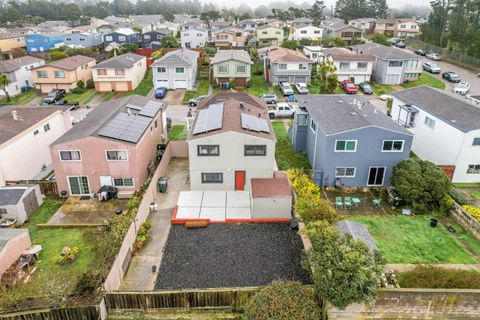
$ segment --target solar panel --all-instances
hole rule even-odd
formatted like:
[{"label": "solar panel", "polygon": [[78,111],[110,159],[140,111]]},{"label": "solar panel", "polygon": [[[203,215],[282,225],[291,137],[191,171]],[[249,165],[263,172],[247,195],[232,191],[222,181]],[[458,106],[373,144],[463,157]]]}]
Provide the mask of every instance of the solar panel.
[{"label": "solar panel", "polygon": [[221,103],[212,104],[207,108],[199,111],[193,131],[194,136],[196,134],[207,132],[214,130],[221,129],[223,120],[223,110],[224,106],[222,101]]},{"label": "solar panel", "polygon": [[241,117],[242,128],[248,130],[260,132],[264,132],[269,133],[270,129],[268,125],[268,122],[264,119],[250,115],[244,114],[242,112]]},{"label": "solar panel", "polygon": [[135,143],[139,141],[145,131],[151,123],[151,118],[139,115],[128,115],[128,113],[119,113],[112,119],[101,128],[98,134],[102,136],[114,139],[119,140]]},{"label": "solar panel", "polygon": [[153,118],[158,112],[161,108],[163,106],[159,103],[153,102],[154,101],[149,101],[145,106],[138,114],[141,115]]}]

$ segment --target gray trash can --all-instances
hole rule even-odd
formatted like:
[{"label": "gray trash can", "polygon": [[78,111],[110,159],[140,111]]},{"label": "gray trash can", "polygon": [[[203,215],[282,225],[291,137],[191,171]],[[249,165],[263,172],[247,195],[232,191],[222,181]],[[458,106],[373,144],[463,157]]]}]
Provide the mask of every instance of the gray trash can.
[{"label": "gray trash can", "polygon": [[158,192],[163,193],[165,193],[167,190],[168,185],[167,178],[168,177],[160,177],[157,183],[158,191]]}]

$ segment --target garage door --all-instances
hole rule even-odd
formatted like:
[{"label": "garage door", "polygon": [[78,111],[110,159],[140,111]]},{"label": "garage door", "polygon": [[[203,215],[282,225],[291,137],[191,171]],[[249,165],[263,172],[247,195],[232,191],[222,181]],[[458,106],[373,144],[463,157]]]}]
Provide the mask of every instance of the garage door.
[{"label": "garage door", "polygon": [[112,87],[110,82],[96,82],[98,83],[98,87],[97,91],[104,92],[112,91]]},{"label": "garage door", "polygon": [[394,74],[392,75],[387,75],[386,77],[385,84],[400,84],[400,75]]},{"label": "garage door", "polygon": [[246,79],[244,78],[235,78],[235,87],[239,87],[241,88],[246,87]]},{"label": "garage door", "polygon": [[363,75],[356,75],[354,78],[354,83],[357,84],[361,83],[365,81],[366,81],[365,76]]},{"label": "garage door", "polygon": [[175,80],[174,83],[174,89],[187,89],[187,81],[185,80]]},{"label": "garage door", "polygon": [[284,77],[283,75],[282,77],[278,77],[278,82],[289,82],[289,80],[288,76]]},{"label": "garage door", "polygon": [[159,80],[161,79],[157,80],[155,84],[155,88],[163,87],[167,87],[165,88],[169,89],[169,81],[167,80]]},{"label": "garage door", "polygon": [[129,91],[128,84],[128,82],[118,82],[114,85],[116,85],[116,91]]},{"label": "garage door", "polygon": [[221,84],[230,82],[230,79],[228,78],[218,78],[218,83]]},{"label": "garage door", "polygon": [[350,79],[348,75],[338,75],[338,81],[340,82],[345,80],[349,80]]},{"label": "garage door", "polygon": [[305,83],[307,82],[307,78],[306,76],[298,77],[299,76],[295,77],[295,83],[299,83],[300,82]]}]

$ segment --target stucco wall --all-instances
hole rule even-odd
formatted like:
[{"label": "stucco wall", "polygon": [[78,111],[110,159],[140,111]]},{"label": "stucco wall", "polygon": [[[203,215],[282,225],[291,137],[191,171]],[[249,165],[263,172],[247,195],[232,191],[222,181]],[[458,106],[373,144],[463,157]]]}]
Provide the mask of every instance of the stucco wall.
[{"label": "stucco wall", "polygon": [[28,229],[21,229],[25,231],[24,232],[13,238],[8,241],[4,247],[0,251],[0,277],[20,256],[23,251],[27,249],[31,246],[30,235],[29,237]]}]

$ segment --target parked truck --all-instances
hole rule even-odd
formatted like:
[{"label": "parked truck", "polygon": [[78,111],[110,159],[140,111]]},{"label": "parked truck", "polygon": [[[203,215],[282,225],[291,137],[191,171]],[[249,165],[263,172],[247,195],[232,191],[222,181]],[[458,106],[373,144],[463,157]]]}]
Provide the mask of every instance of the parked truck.
[{"label": "parked truck", "polygon": [[285,102],[280,102],[276,104],[275,105],[268,108],[268,114],[270,119],[281,118],[289,118],[293,117],[294,113],[294,106],[289,103]]}]

